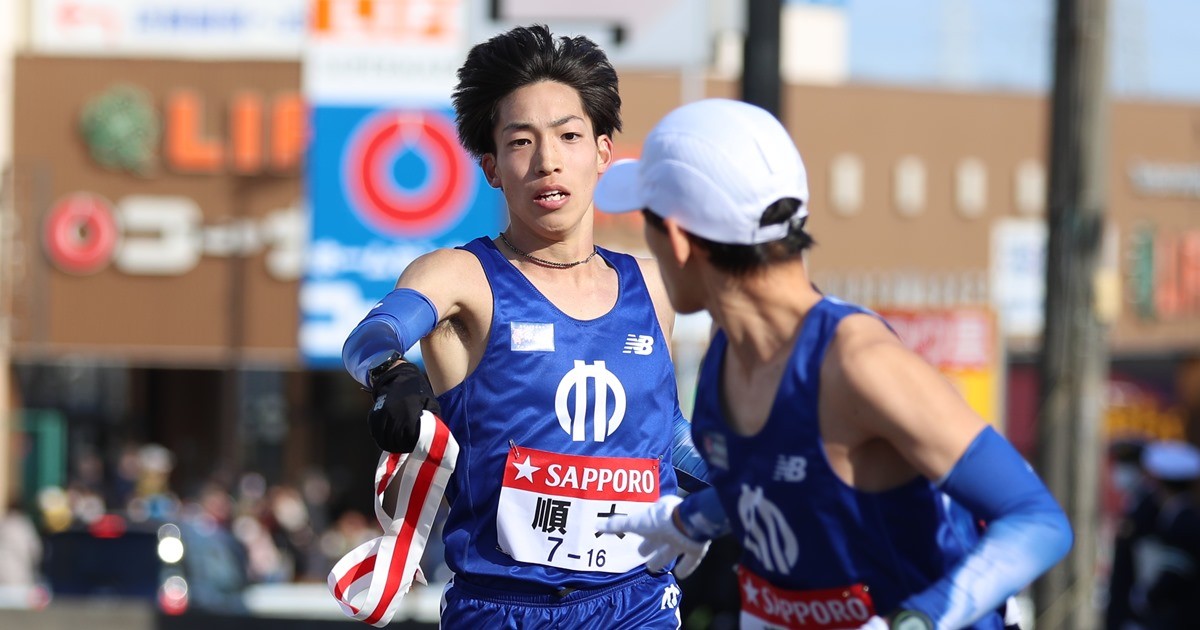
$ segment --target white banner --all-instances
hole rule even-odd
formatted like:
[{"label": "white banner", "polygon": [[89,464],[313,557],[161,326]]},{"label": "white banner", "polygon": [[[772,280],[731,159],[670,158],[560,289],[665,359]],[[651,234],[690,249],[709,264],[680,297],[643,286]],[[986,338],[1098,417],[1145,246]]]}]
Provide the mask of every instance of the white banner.
[{"label": "white banner", "polygon": [[448,101],[456,81],[456,71],[465,57],[468,42],[465,27],[466,0],[310,0],[309,40],[303,55],[303,91],[311,103],[334,104],[443,105]]},{"label": "white banner", "polygon": [[546,23],[556,35],[585,35],[602,47],[611,61],[618,69],[629,68],[667,69],[706,66],[710,60],[712,43],[708,0],[608,0],[589,2],[566,2],[559,0],[473,0],[473,17],[472,32],[476,41],[481,41],[519,25]]},{"label": "white banner", "polygon": [[123,57],[297,60],[300,56],[306,32],[308,0],[32,0],[32,47],[38,54]]},{"label": "white banner", "polygon": [[1033,338],[1041,334],[1044,321],[1045,283],[1045,262],[1048,231],[1044,221],[1040,219],[1004,219],[994,223],[991,230],[991,301],[999,315],[1002,333],[1007,337]]}]

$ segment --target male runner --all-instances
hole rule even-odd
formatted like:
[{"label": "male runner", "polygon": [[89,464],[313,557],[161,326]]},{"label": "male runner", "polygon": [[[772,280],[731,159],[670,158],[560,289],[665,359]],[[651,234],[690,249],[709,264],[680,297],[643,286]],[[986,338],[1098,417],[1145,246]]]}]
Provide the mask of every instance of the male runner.
[{"label": "male runner", "polygon": [[[459,248],[434,251],[412,262],[391,292],[351,334],[342,353],[347,369],[374,394],[376,403],[369,417],[373,437],[384,451],[411,452],[419,431],[421,410],[431,409],[445,420],[461,449],[446,495],[451,509],[444,530],[447,562],[455,574],[445,593],[441,625],[451,628],[677,628],[679,589],[670,573],[647,573],[638,535],[599,533],[599,523],[614,515],[633,512],[677,491],[672,461],[685,459],[691,435],[679,411],[668,342],[674,316],[654,263],[594,246],[592,191],[613,158],[612,134],[620,128],[618,77],[602,51],[586,37],[556,38],[543,26],[520,27],[473,47],[460,71],[453,98],[460,141],[479,161],[491,185],[504,191],[510,225],[496,238],[479,238]],[[419,339],[431,384],[401,354]],[[693,454],[692,474],[703,477],[703,462]]]},{"label": "male runner", "polygon": [[646,138],[641,160],[615,164],[600,180],[596,204],[604,211],[643,211],[647,243],[657,259],[672,303],[683,314],[706,308],[719,328],[701,366],[692,433],[707,463],[713,488],[680,500],[666,497],[642,513],[610,520],[603,530],[639,533],[646,538],[652,568],[683,554],[675,573],[695,567],[710,539],[730,525],[744,548],[739,568],[743,628],[1003,628],[998,607],[1063,556],[1073,540],[1068,521],[1046,488],[1008,442],[977,416],[943,377],[903,345],[882,320],[866,309],[822,295],[811,285],[801,253],[814,242],[804,229],[808,195],[805,167],[785,128],[766,111],[744,103],[714,99],[688,104],[667,115]]}]

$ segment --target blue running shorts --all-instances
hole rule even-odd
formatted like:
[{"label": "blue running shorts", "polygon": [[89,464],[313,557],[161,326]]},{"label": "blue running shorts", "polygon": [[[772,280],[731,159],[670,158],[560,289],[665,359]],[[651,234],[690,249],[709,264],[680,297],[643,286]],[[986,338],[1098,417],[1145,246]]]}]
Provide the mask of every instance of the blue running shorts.
[{"label": "blue running shorts", "polygon": [[447,630],[466,629],[510,629],[514,630],[559,628],[585,630],[647,629],[676,630],[681,627],[679,604],[681,591],[670,572],[658,575],[643,573],[603,587],[575,590],[563,595],[554,594],[534,595],[501,591],[452,580],[443,592],[440,627]]}]

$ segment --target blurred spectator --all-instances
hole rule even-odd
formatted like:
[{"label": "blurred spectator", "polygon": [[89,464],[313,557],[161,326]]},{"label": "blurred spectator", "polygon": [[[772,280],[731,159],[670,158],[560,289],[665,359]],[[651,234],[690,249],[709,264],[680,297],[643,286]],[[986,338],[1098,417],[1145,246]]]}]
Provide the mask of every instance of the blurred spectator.
[{"label": "blurred spectator", "polygon": [[41,521],[46,529],[51,532],[57,532],[65,530],[72,524],[73,516],[69,499],[67,493],[60,487],[46,487],[39,491],[37,500]]},{"label": "blurred spectator", "polygon": [[0,587],[32,587],[39,581],[38,571],[43,551],[42,542],[32,521],[17,502],[9,504],[6,514],[0,515]]},{"label": "blurred spectator", "polygon": [[313,533],[312,542],[308,545],[306,554],[295,579],[302,581],[325,582],[328,573],[332,566],[328,566],[319,541],[320,537],[330,526],[330,501],[332,490],[329,480],[325,473],[319,470],[310,470],[305,473],[301,482],[301,492],[310,517],[311,527]]},{"label": "blurred spectator", "polygon": [[348,509],[339,514],[332,527],[321,536],[319,545],[326,560],[325,571],[331,570],[334,564],[344,556],[359,545],[380,535],[379,527],[369,520],[367,516],[360,512],[352,509]]},{"label": "blurred spectator", "polygon": [[231,532],[230,527],[233,514],[233,500],[221,486],[211,482],[204,485],[195,498],[184,506],[180,527],[186,551],[183,558],[189,586],[190,601],[197,609],[226,613],[242,613],[247,612],[242,593],[248,582],[246,551]]},{"label": "blurred spectator", "polygon": [[112,484],[111,504],[123,506],[128,505],[130,501],[137,497],[137,486],[142,470],[138,447],[133,444],[127,444],[121,451],[115,469],[115,478]]},{"label": "blurred spectator", "polygon": [[272,487],[268,492],[268,502],[271,518],[276,527],[274,532],[276,544],[287,553],[293,564],[295,575],[304,575],[308,570],[306,564],[311,548],[317,544],[316,535],[312,528],[308,508],[300,492],[294,487],[283,485]]},{"label": "blurred spectator", "polygon": [[248,564],[248,580],[255,583],[292,581],[295,574],[294,560],[279,544],[280,535],[276,532],[278,528],[268,502],[269,491],[266,480],[259,472],[249,472],[242,475],[238,483],[237,515],[233,523],[233,533],[246,549]]},{"label": "blurred spectator", "polygon": [[1105,616],[1105,630],[1119,630],[1136,627],[1137,618],[1133,610],[1130,598],[1135,578],[1134,549],[1138,542],[1152,534],[1158,513],[1158,503],[1141,463],[1144,444],[1139,441],[1121,441],[1113,444],[1110,450],[1112,485],[1122,499],[1121,519],[1114,537],[1112,553],[1112,564],[1108,588],[1108,601]]},{"label": "blurred spectator", "polygon": [[[124,504],[132,521],[152,520],[157,521],[172,521],[178,516],[179,500],[169,486],[170,474],[174,467],[174,456],[167,448],[156,444],[146,444],[131,450],[135,455],[127,462],[123,459],[123,468],[133,474],[132,494]],[[121,476],[128,474],[122,471]]]},{"label": "blurred spectator", "polygon": [[267,490],[267,483],[262,474],[255,472],[247,472],[242,475],[238,484],[238,510],[242,513],[251,513],[262,516],[258,513],[265,509],[265,501]]},{"label": "blurred spectator", "polygon": [[1171,630],[1196,627],[1195,605],[1200,599],[1200,508],[1196,503],[1195,492],[1200,476],[1200,449],[1185,442],[1150,442],[1142,454],[1143,467],[1154,486],[1153,494],[1157,507],[1152,531],[1133,545],[1135,576],[1130,599],[1138,619],[1127,624],[1124,628],[1143,628],[1147,630]]},{"label": "blurred spectator", "polygon": [[75,462],[74,473],[72,477],[72,485],[83,491],[99,494],[103,493],[104,471],[104,461],[97,453],[89,449],[85,449]]},{"label": "blurred spectator", "polygon": [[[35,521],[48,535],[95,523],[109,512],[117,512],[130,523],[177,523],[187,550],[182,561],[194,607],[223,613],[245,611],[241,593],[249,584],[297,581],[324,582],[335,561],[354,546],[378,535],[378,528],[362,513],[348,515],[331,525],[331,484],[323,471],[307,471],[296,485],[269,485],[261,472],[248,470],[235,479],[226,469],[214,475],[184,503],[170,486],[176,456],[160,444],[126,443],[108,462],[95,451],[84,448],[78,460],[74,462],[65,488],[52,487],[39,490]],[[19,555],[4,552],[1,562],[19,562]],[[328,552],[330,545],[344,551]]]},{"label": "blurred spectator", "polygon": [[92,486],[76,482],[69,485],[67,492],[67,497],[74,520],[89,525],[101,518],[107,511],[106,503],[101,493]]},{"label": "blurred spectator", "polygon": [[1176,371],[1175,386],[1176,394],[1184,424],[1186,439],[1190,443],[1200,449],[1200,352],[1185,357],[1180,361]]},{"label": "blurred spectator", "polygon": [[247,581],[258,583],[270,583],[290,581],[294,571],[280,551],[268,530],[258,518],[249,514],[241,514],[234,520],[232,529],[235,537],[245,548],[247,556]]},{"label": "blurred spectator", "polygon": [[137,451],[138,473],[135,493],[139,496],[150,496],[169,492],[169,478],[174,466],[174,455],[166,448],[157,444],[147,444],[140,447]]},{"label": "blurred spectator", "polygon": [[317,470],[309,470],[304,474],[301,484],[301,492],[313,523],[314,529],[322,531],[329,525],[327,510],[331,494],[331,485],[324,472]]}]

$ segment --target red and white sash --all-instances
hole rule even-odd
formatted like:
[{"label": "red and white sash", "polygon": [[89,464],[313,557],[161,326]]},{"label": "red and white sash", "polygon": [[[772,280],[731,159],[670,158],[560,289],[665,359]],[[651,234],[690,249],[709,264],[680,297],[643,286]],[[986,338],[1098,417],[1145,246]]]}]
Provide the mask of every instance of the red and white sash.
[{"label": "red and white sash", "polygon": [[[338,562],[328,576],[328,587],[346,615],[377,627],[387,626],[414,580],[426,584],[419,564],[447,484],[455,465],[459,447],[446,425],[429,411],[424,411],[417,445],[411,454],[382,453],[377,468],[375,480],[375,512],[384,534],[355,548]],[[394,482],[398,484],[398,493],[393,515],[384,508],[385,493]]]}]

